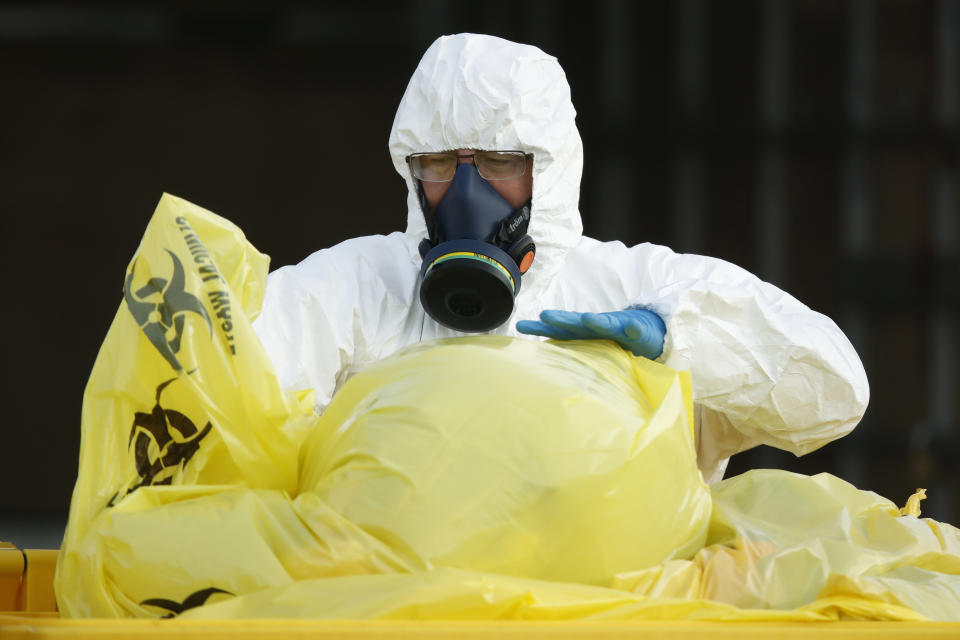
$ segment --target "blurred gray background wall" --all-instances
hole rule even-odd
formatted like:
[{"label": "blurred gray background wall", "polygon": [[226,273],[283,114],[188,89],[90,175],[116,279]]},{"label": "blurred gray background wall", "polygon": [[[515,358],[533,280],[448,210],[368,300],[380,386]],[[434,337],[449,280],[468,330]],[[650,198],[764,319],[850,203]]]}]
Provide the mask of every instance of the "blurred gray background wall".
[{"label": "blurred gray background wall", "polygon": [[837,320],[864,359],[872,388],[871,408],[854,434],[803,458],[762,447],[734,457],[728,475],[764,465],[810,473],[829,472],[902,503],[917,486],[929,489],[923,514],[957,524],[960,519],[958,351],[960,172],[960,2],[953,0],[833,0],[536,2],[399,0],[394,2],[148,3],[107,5],[89,2],[0,4],[0,205],[3,217],[5,379],[0,447],[0,538],[25,546],[58,546],[76,472],[82,392],[96,353],[121,300],[124,272],[161,192],[171,192],[233,220],[276,266],[299,261],[313,251],[352,236],[389,232],[405,225],[405,186],[394,171],[385,146],[395,107],[421,54],[437,35],[462,31],[483,32],[537,45],[558,57],[571,84],[586,154],[581,203],[586,234],[631,243],[649,241],[734,261]]}]

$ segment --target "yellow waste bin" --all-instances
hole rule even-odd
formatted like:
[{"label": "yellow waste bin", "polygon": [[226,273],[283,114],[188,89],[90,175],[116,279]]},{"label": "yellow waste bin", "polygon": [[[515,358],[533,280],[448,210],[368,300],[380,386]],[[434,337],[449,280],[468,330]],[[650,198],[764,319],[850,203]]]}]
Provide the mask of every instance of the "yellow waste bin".
[{"label": "yellow waste bin", "polygon": [[718,622],[662,621],[623,622],[440,621],[268,620],[198,620],[60,619],[54,595],[53,578],[58,550],[22,550],[9,543],[0,542],[0,639],[7,640],[53,638],[66,640],[72,638],[176,638],[180,640],[251,640],[260,638],[335,639],[443,638],[540,640],[546,638],[569,639],[603,638],[745,640],[765,638],[812,640],[867,639],[906,639],[927,640],[960,638],[960,623],[922,622]]}]

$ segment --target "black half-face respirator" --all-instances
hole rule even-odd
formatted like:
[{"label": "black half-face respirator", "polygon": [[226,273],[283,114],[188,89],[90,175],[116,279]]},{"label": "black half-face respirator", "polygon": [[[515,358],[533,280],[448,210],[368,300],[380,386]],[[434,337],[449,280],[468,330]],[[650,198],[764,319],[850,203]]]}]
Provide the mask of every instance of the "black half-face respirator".
[{"label": "black half-face respirator", "polygon": [[429,236],[422,241],[419,248],[423,261],[421,269],[420,300],[425,311],[441,325],[463,332],[486,332],[503,324],[512,314],[522,275],[529,269],[535,254],[535,244],[527,233],[530,217],[531,201],[516,210],[480,175],[473,164],[459,164],[445,195],[435,210],[430,211],[422,186],[419,187],[420,204],[426,218]]}]

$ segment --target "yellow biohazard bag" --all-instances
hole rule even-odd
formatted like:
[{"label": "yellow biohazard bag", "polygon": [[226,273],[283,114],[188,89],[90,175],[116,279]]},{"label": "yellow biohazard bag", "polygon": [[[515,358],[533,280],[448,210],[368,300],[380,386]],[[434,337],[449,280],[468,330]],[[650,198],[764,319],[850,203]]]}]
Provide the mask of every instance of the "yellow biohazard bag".
[{"label": "yellow biohazard bag", "polygon": [[267,263],[231,224],[182,200],[164,195],[126,272],[123,302],[101,349],[85,393],[80,469],[57,579],[60,608],[70,616],[166,616],[194,605],[319,577],[427,571],[442,567],[607,586],[619,571],[644,569],[668,559],[691,557],[705,542],[711,499],[695,465],[689,377],[604,343],[553,345],[488,336],[413,347],[353,377],[319,419],[279,388],[271,366],[249,324],[262,299]]},{"label": "yellow biohazard bag", "polygon": [[[164,195],[125,274],[122,302],[99,353],[83,396],[79,469],[55,581],[61,611],[71,616],[130,616],[136,608],[105,567],[105,561],[117,552],[134,565],[141,550],[151,544],[150,536],[138,534],[122,542],[128,549],[111,548],[103,534],[115,513],[132,513],[152,502],[176,501],[235,488],[270,490],[292,494],[297,491],[300,435],[315,423],[309,398],[291,398],[281,391],[271,365],[251,327],[250,319],[261,309],[269,259],[255,250],[235,225],[179,198]],[[176,572],[174,555],[168,569]]]},{"label": "yellow biohazard bag", "polygon": [[249,323],[261,305],[267,262],[231,223],[175,197],[164,196],[127,271],[122,304],[97,359],[84,398],[80,468],[55,583],[60,611],[67,616],[220,618],[265,617],[436,619],[708,619],[713,620],[960,619],[960,532],[950,526],[901,514],[891,502],[828,475],[809,477],[772,470],[753,471],[707,489],[695,466],[690,377],[601,341],[553,343],[483,336],[414,345],[351,377],[319,419],[308,395],[285,395]]}]

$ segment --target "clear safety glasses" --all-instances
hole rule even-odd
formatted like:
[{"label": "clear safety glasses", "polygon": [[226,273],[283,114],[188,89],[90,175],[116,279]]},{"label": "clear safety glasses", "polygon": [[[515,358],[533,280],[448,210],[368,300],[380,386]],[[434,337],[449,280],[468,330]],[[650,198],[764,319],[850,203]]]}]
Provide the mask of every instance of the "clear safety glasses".
[{"label": "clear safety glasses", "polygon": [[472,158],[480,176],[486,180],[506,180],[520,177],[525,174],[527,154],[521,151],[479,151],[469,154],[460,155],[455,151],[430,153],[418,153],[407,156],[406,160],[409,165],[414,178],[428,182],[448,182],[452,180],[459,164],[466,158]]}]

